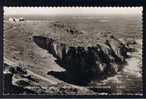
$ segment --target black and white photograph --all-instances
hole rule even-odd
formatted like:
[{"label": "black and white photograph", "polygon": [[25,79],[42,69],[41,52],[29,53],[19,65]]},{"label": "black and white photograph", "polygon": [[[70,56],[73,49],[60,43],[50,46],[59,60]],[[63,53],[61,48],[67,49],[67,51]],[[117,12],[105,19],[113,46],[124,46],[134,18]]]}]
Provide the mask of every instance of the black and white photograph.
[{"label": "black and white photograph", "polygon": [[3,27],[3,80],[2,78],[3,86],[3,95],[49,95],[51,96],[56,95],[63,96],[78,95],[76,96],[93,95],[105,96],[112,95],[122,95],[143,96],[143,52],[143,7],[10,7],[4,6]]}]

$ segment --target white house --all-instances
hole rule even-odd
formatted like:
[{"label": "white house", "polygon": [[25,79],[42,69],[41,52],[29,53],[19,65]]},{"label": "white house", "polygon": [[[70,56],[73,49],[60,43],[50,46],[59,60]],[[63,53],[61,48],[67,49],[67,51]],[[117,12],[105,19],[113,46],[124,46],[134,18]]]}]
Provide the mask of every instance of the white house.
[{"label": "white house", "polygon": [[10,17],[8,20],[11,22],[15,22],[16,21],[15,18]]}]

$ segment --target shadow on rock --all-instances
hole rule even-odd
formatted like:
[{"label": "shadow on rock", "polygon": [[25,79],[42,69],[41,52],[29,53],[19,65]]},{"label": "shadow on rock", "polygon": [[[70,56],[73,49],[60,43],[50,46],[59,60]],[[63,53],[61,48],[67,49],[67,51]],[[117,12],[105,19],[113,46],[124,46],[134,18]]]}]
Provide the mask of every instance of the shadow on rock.
[{"label": "shadow on rock", "polygon": [[63,81],[68,83],[73,84],[84,86],[88,85],[89,81],[85,80],[84,79],[79,77],[79,74],[78,77],[67,72],[56,72],[52,71],[47,73],[49,75],[55,76],[54,77],[59,79]]},{"label": "shadow on rock", "polygon": [[14,75],[10,74],[4,74],[4,81],[3,79],[4,83],[4,93],[7,94],[25,94],[30,93],[28,94],[32,93],[30,94],[37,94],[35,92],[28,89],[22,88],[24,87],[19,87],[12,84],[12,76]]}]

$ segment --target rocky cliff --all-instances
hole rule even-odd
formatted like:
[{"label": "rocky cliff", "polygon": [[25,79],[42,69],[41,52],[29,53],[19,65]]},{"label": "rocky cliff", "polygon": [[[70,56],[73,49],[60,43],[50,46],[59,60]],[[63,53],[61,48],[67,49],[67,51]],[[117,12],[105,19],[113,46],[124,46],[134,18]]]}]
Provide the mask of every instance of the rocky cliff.
[{"label": "rocky cliff", "polygon": [[[84,82],[87,83],[91,81],[91,80],[98,79],[100,80],[113,75],[115,74],[123,68],[124,64],[126,64],[126,61],[125,61],[128,57],[127,53],[130,51],[131,51],[129,47],[118,39],[112,35],[110,35],[105,41],[104,43],[98,42],[97,42],[96,46],[82,47],[76,47],[65,45],[67,44],[60,43],[53,39],[40,36],[34,36],[33,39],[36,44],[40,47],[46,50],[56,58],[56,63],[58,63],[58,64],[66,69],[67,74],[71,80],[72,81],[79,82],[79,84]],[[50,72],[47,74],[51,74]]]}]

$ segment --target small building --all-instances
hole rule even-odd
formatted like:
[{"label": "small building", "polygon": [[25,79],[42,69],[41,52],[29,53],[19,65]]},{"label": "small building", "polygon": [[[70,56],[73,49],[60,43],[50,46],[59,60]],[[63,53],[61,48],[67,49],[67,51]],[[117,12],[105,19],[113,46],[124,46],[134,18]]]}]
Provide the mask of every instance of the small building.
[{"label": "small building", "polygon": [[24,18],[22,17],[18,18],[14,18],[10,17],[8,20],[11,22],[16,22],[14,23],[24,21]]},{"label": "small building", "polygon": [[20,16],[19,21],[24,21],[24,19],[25,18],[21,17]]},{"label": "small building", "polygon": [[15,18],[10,17],[8,20],[11,22],[16,22]]}]

